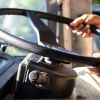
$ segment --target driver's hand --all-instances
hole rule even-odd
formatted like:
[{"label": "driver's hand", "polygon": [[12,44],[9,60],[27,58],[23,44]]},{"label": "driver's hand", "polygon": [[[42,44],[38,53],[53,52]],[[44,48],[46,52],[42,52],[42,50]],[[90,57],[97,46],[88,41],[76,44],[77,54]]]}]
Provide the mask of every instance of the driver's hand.
[{"label": "driver's hand", "polygon": [[[99,19],[97,18],[98,16],[97,15],[89,14],[85,14],[77,18],[71,23],[69,24],[71,25],[66,25],[66,27],[68,30],[71,29],[73,33],[77,33],[76,34],[81,36],[84,37],[91,37],[93,34],[90,29],[90,25],[94,25],[94,26],[98,24],[98,21],[95,19]],[[100,20],[99,23],[100,25]]]}]

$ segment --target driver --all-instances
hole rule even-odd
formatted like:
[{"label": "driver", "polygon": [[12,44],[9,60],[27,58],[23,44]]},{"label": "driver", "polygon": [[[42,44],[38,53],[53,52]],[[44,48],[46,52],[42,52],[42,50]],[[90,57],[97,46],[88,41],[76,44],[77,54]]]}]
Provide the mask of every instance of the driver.
[{"label": "driver", "polygon": [[[71,23],[69,23],[71,24],[66,26],[66,27],[68,30],[71,29],[73,33],[74,33],[85,38],[93,36],[93,34],[90,29],[90,25],[94,25],[95,27],[100,28],[100,16],[93,14],[83,14],[83,15],[77,18]],[[89,68],[90,71],[94,73],[100,77],[100,67],[98,68],[96,68],[92,67],[94,68]],[[100,57],[100,53],[96,53],[92,55],[95,57]]]}]

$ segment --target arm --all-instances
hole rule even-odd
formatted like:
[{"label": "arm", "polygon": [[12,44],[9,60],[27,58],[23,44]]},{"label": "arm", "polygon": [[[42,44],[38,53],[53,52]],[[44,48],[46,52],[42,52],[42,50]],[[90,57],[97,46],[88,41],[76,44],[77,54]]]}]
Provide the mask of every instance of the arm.
[{"label": "arm", "polygon": [[91,22],[91,24],[97,27],[98,28],[100,28],[100,16],[95,16]]},{"label": "arm", "polygon": [[69,26],[67,24],[67,29],[72,29],[72,32],[78,34],[76,35],[81,35],[83,37],[88,37],[92,36],[93,33],[92,33],[90,29],[90,25],[93,25],[97,27],[98,28],[100,28],[100,16],[92,14],[85,14],[75,19]]},{"label": "arm", "polygon": [[[90,25],[93,25],[97,27],[98,28],[100,28],[100,16],[99,16],[92,14],[85,14],[77,18],[68,26],[67,25],[67,29],[71,29],[73,33],[77,33],[75,34],[80,35],[83,37],[88,37],[92,36],[93,33],[92,33],[90,29]],[[96,68],[93,67],[89,68],[89,70],[100,77],[100,67]],[[100,59],[100,53],[97,53],[92,56],[96,57],[99,57]],[[85,27],[84,25],[85,23]]]}]

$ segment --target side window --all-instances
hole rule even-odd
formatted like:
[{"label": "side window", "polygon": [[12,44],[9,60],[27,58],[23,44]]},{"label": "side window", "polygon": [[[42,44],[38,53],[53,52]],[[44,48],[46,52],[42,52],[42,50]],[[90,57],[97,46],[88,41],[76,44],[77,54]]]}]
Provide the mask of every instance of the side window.
[{"label": "side window", "polygon": [[[96,36],[96,34],[93,38],[94,50],[94,52],[100,52],[100,36]],[[98,1],[94,0],[92,1],[94,1],[93,4],[93,10],[92,8],[93,12],[100,12],[100,1],[96,0]],[[99,31],[100,31],[100,30],[99,29]]]},{"label": "side window", "polygon": [[[32,42],[36,43],[37,41],[37,37],[36,33],[32,27],[31,26],[27,18],[22,16],[6,15],[7,16],[2,15],[4,16],[0,16],[0,28],[1,28],[10,33],[12,33],[12,34],[24,39],[29,41]],[[1,0],[0,3],[0,8],[15,8],[28,9],[33,10],[46,12],[46,0],[42,0],[42,3],[41,0],[20,0],[22,1],[15,0],[11,0],[5,1],[7,0]],[[18,48],[12,46],[8,46],[10,47],[7,47],[6,52],[11,54],[14,55],[23,55],[27,54],[27,52]]]}]

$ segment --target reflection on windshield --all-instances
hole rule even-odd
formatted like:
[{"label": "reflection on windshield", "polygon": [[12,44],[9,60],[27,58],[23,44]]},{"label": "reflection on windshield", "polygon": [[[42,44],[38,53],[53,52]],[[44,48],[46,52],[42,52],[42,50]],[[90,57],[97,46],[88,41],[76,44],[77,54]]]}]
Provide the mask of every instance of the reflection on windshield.
[{"label": "reflection on windshield", "polygon": [[[23,16],[8,15],[4,16],[5,15],[1,16],[0,17],[0,28],[2,28],[3,29],[9,33],[10,33],[18,37],[34,43],[37,43],[37,34],[30,24],[28,18],[27,18]],[[42,3],[41,0],[20,0],[22,1],[15,0],[11,0],[5,1],[7,0],[1,0],[0,3],[0,8],[14,8],[27,9],[40,11],[44,11],[45,13],[46,9],[46,1],[44,0],[42,0]],[[26,55],[28,52],[24,50],[11,46],[9,46],[8,48],[7,46],[6,53],[8,53],[12,55]]]},{"label": "reflection on windshield", "polygon": [[7,60],[0,58],[0,70],[7,64]]},{"label": "reflection on windshield", "polygon": [[[31,26],[28,20],[28,19],[23,16],[7,15],[4,16],[3,14],[1,17],[0,15],[0,28],[3,29],[9,33],[10,33],[18,37],[34,43],[37,43],[37,35],[36,33]],[[45,12],[46,10],[46,0],[42,0],[42,3],[41,0],[19,0],[21,1],[17,0],[0,0],[0,8],[16,8],[25,9],[34,10],[41,11]],[[26,54],[30,52],[28,52],[22,49],[9,45],[8,45],[5,51],[7,53],[11,55],[19,56],[28,55]],[[0,58],[0,74],[1,76],[3,72],[10,66],[12,66],[8,64],[12,63],[7,60],[2,58]],[[0,42],[4,42],[6,41],[0,40]],[[0,51],[2,51],[2,49],[0,46]]]}]

